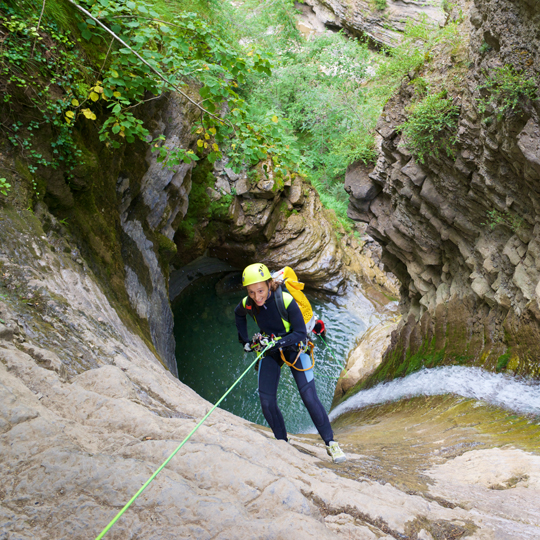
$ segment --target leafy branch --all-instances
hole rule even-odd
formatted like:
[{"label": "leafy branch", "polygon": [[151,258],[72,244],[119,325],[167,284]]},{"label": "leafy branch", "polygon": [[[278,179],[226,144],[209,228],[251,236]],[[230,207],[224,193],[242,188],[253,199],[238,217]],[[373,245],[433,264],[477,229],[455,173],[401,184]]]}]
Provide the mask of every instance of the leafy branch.
[{"label": "leafy branch", "polygon": [[[37,15],[29,17],[21,9],[4,7],[0,0],[0,22],[10,31],[2,49],[11,51],[0,62],[11,86],[30,89],[36,96],[33,102],[43,114],[45,121],[61,134],[61,143],[56,144],[53,151],[57,155],[48,165],[58,167],[57,158],[66,162],[79,159],[73,137],[73,128],[80,119],[100,123],[99,138],[108,146],[119,148],[124,141],[131,143],[137,138],[147,141],[149,134],[141,119],[134,114],[136,107],[171,90],[176,91],[201,112],[194,130],[199,136],[194,149],[169,148],[163,135],[155,138],[150,145],[164,165],[173,166],[182,161],[189,163],[205,154],[211,163],[228,153],[234,169],[257,164],[261,159],[271,163],[275,173],[284,176],[296,170],[299,164],[285,143],[287,128],[277,115],[269,113],[262,121],[252,122],[246,103],[237,92],[249,73],[272,74],[269,57],[252,50],[243,56],[225,40],[216,24],[209,24],[195,13],[181,12],[171,23],[154,10],[155,6],[143,0],[85,0],[84,5],[74,0],[69,1],[81,18],[77,25],[84,40],[92,47],[104,39],[110,42],[101,67],[97,69],[78,52],[74,38],[62,33],[50,23],[44,25],[40,35],[35,30]],[[25,47],[28,36],[37,39],[35,59]],[[190,84],[198,89],[200,101],[184,88]],[[50,91],[52,84],[62,91],[60,97]],[[48,51],[40,39],[53,44]],[[14,93],[8,92],[4,100],[7,104]]]},{"label": "leafy branch", "polygon": [[[167,85],[171,86],[187,100],[198,108],[204,113],[214,118],[219,122],[223,121],[204,108],[185,93],[175,84],[171,82],[148,62],[136,51],[104,24],[85,9],[72,0],[67,0],[83,13],[95,22],[108,33],[117,41],[132,52],[137,58],[147,66]],[[165,24],[163,21],[159,21]]]}]

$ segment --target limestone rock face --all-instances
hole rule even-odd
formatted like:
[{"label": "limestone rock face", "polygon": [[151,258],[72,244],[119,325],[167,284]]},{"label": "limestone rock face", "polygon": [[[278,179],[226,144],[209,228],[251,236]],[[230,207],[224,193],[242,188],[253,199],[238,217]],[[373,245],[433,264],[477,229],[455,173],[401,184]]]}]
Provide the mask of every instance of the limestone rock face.
[{"label": "limestone rock face", "polygon": [[333,403],[333,407],[360,381],[361,381],[371,374],[382,362],[384,353],[390,344],[391,340],[391,333],[397,328],[397,322],[393,320],[385,320],[368,330],[360,339],[356,347],[350,353],[345,368],[342,372],[336,384]]},{"label": "limestone rock face", "polygon": [[440,4],[426,0],[409,1],[405,2],[387,0],[385,9],[378,9],[372,0],[354,0],[349,2],[342,0],[306,0],[306,4],[312,7],[318,21],[328,28],[344,28],[354,36],[367,38],[373,43],[379,46],[393,47],[397,44],[408,20],[424,16],[439,24],[444,21],[445,15]]},{"label": "limestone rock face", "polygon": [[[406,77],[398,92],[385,108],[376,129],[382,138],[380,157],[374,170],[368,174],[353,168],[348,173],[351,217],[368,223],[368,233],[383,245],[383,262],[402,282],[402,309],[404,316],[400,332],[395,334],[388,358],[398,363],[422,348],[426,355],[443,351],[446,361],[472,362],[487,367],[537,375],[540,352],[540,299],[538,295],[540,275],[540,199],[539,194],[540,102],[521,98],[516,110],[499,115],[490,110],[482,114],[478,105],[487,76],[506,64],[538,80],[540,73],[539,37],[540,5],[523,1],[487,0],[473,3],[464,23],[470,36],[468,48],[468,67],[452,97],[460,109],[453,157],[430,158],[421,164],[405,149],[397,128],[406,118],[406,108],[414,98],[414,84]],[[452,71],[452,59],[437,58],[434,67],[425,66],[418,75],[429,77],[429,70],[438,68],[440,76]]]},{"label": "limestone rock face", "polygon": [[[177,226],[187,213],[189,193],[191,188],[191,171],[193,164],[182,163],[170,169],[157,162],[157,156],[147,146],[145,160],[148,168],[139,177],[120,176],[117,183],[117,192],[119,199],[119,218],[123,233],[123,247],[126,290],[133,308],[141,319],[147,320],[154,345],[173,373],[176,374],[175,346],[173,335],[173,317],[169,302],[168,281],[164,273],[166,267],[160,259],[165,244],[169,244],[174,251],[173,237]],[[145,111],[153,136],[164,134],[169,147],[189,148],[195,140],[191,130],[197,110],[180,95],[171,94],[158,105],[150,105]]]},{"label": "limestone rock face", "polygon": [[397,291],[391,276],[376,267],[367,254],[361,255],[361,246],[355,237],[346,234],[333,213],[324,208],[315,189],[299,176],[283,180],[274,178],[269,166],[266,170],[260,165],[248,175],[236,175],[224,164],[218,162],[213,171],[215,181],[212,190],[220,197],[213,203],[217,205],[224,201],[224,210],[212,214],[213,229],[207,228],[208,221],[200,221],[194,225],[197,245],[188,247],[190,261],[206,252],[239,268],[253,262],[261,261],[274,270],[287,266],[292,266],[300,279],[311,287],[332,293],[343,293],[347,285],[353,285],[363,279],[396,295]]}]

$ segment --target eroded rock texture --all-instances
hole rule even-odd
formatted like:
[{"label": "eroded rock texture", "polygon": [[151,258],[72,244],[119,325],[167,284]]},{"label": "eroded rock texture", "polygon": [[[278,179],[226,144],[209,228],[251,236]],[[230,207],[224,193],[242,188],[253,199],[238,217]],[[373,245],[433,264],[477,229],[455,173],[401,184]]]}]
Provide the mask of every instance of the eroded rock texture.
[{"label": "eroded rock texture", "polygon": [[422,165],[403,147],[398,127],[406,118],[405,108],[415,99],[413,79],[419,75],[429,78],[430,64],[405,78],[396,96],[387,104],[376,129],[382,138],[381,154],[375,169],[369,174],[359,166],[350,168],[347,183],[351,197],[350,216],[369,223],[368,231],[384,248],[383,262],[402,282],[402,310],[405,316],[399,335],[395,334],[387,360],[393,364],[378,375],[382,378],[404,372],[407,363],[418,351],[428,366],[443,361],[477,363],[489,368],[508,369],[518,373],[539,374],[540,268],[540,102],[521,97],[515,111],[497,115],[491,110],[481,113],[477,101],[488,94],[481,88],[497,69],[508,65],[538,82],[540,71],[540,5],[536,2],[500,0],[485,0],[472,3],[464,24],[469,26],[470,37],[467,68],[463,73],[453,70],[454,58],[437,59],[438,76],[443,77],[461,77],[451,94],[460,111],[454,157],[429,158]]},{"label": "eroded rock texture", "polygon": [[[46,233],[31,212],[3,208],[0,214],[0,438],[0,537],[11,540],[94,539],[204,416],[211,405],[169,373],[139,333],[127,327],[112,306],[92,271],[60,248],[63,241],[53,230]],[[429,538],[427,531],[447,530],[453,532],[474,531],[477,540],[505,537],[533,539],[538,529],[536,505],[538,497],[538,461],[515,449],[510,458],[499,459],[497,481],[516,487],[512,465],[520,460],[520,487],[490,503],[488,496],[494,491],[476,484],[489,481],[484,474],[465,477],[472,486],[464,495],[463,481],[452,475],[452,462],[438,472],[433,497],[424,488],[413,491],[394,478],[396,466],[380,467],[375,475],[363,466],[372,456],[350,452],[347,466],[332,466],[319,438],[311,435],[294,436],[291,444],[274,440],[269,432],[218,408],[189,440],[106,535],[112,539],[274,539],[279,540]],[[413,431],[404,431],[399,417],[401,443],[411,453],[410,437],[422,432],[416,420]],[[492,463],[490,454],[485,460],[475,459],[474,464]],[[472,466],[465,455],[460,470]],[[414,447],[413,456],[425,456]],[[438,495],[443,488],[448,501]]]},{"label": "eroded rock texture", "polygon": [[[173,332],[173,317],[169,302],[167,266],[167,258],[176,251],[173,240],[176,229],[187,212],[193,164],[182,164],[169,168],[164,168],[162,163],[157,163],[157,154],[153,154],[150,147],[146,145],[143,167],[131,172],[121,170],[116,185],[119,202],[118,211],[122,234],[122,251],[125,276],[125,286],[131,306],[140,318],[147,322],[152,340],[157,350],[169,367],[172,373],[177,373]],[[169,147],[191,148],[197,137],[190,132],[198,110],[184,98],[176,94],[172,94],[155,105],[151,103],[145,111],[153,136],[165,135]]]},{"label": "eroded rock texture", "polygon": [[[183,266],[206,252],[240,269],[247,264],[259,261],[276,270],[285,266],[292,266],[300,279],[311,287],[333,293],[342,293],[345,288],[363,280],[384,288],[397,295],[397,285],[362,252],[362,244],[352,235],[346,235],[335,214],[324,208],[315,189],[299,176],[283,180],[274,178],[271,169],[262,164],[247,173],[236,174],[223,163],[219,163],[202,178],[196,169],[198,185],[193,188],[194,194],[189,201],[195,212],[188,211],[186,222],[181,227],[175,237],[180,252],[174,266]],[[206,184],[206,191],[199,195]]]},{"label": "eroded rock texture", "polygon": [[390,0],[379,3],[380,9],[373,0],[354,0],[349,2],[342,0],[306,0],[305,3],[312,7],[317,20],[329,29],[344,28],[353,36],[367,39],[376,46],[392,47],[399,43],[401,35],[408,20],[425,17],[437,23],[443,23],[445,15],[439,3],[426,0],[409,1],[405,2]]}]

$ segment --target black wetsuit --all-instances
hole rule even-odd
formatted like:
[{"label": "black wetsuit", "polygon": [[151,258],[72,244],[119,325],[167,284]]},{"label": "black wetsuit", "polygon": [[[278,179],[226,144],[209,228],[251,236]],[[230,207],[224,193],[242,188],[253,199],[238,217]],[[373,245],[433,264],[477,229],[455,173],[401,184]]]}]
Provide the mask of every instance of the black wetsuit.
[{"label": "black wetsuit", "polygon": [[[298,353],[297,343],[305,341],[307,336],[305,323],[301,312],[294,298],[290,303],[287,310],[291,331],[285,335],[285,328],[277,307],[274,294],[272,294],[260,308],[248,300],[247,304],[255,316],[257,325],[263,333],[283,336],[279,342],[279,347],[283,349],[285,357],[289,363],[293,363]],[[277,439],[287,440],[287,434],[283,417],[277,403],[277,390],[283,363],[278,347],[269,350],[259,363],[258,388],[263,414]],[[327,445],[333,439],[333,435],[328,416],[317,395],[312,369],[301,371],[291,368],[292,373],[303,401],[319,434]],[[248,311],[241,301],[235,309],[235,319],[240,341],[244,344],[250,341],[247,331],[247,319]],[[304,369],[311,367],[311,360],[308,355],[302,354],[296,365]]]}]

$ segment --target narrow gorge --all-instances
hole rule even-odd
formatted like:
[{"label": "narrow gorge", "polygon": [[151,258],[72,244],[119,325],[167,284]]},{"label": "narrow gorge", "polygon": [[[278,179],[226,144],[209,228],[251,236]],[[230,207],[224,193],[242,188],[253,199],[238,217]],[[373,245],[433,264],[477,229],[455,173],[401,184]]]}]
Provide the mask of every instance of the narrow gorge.
[{"label": "narrow gorge", "polygon": [[[534,0],[462,0],[452,1],[336,0],[214,2],[210,1],[28,0],[0,3],[2,85],[0,157],[0,539],[275,539],[532,540],[540,538],[540,367],[540,240],[537,213],[540,172],[540,5]],[[254,372],[236,390],[237,404],[226,401],[192,433],[216,401],[186,384],[188,363],[203,366],[198,376],[229,388],[252,360],[235,342],[234,310],[240,270],[254,262],[294,268],[316,310],[328,323],[327,341],[317,340],[315,375],[347,462],[336,465],[328,458],[323,441],[299,420],[286,442],[276,440],[262,418],[247,411],[253,402],[259,411]],[[178,452],[108,531],[106,527],[169,456]],[[286,374],[280,399],[297,415],[288,396]],[[206,283],[211,290],[210,301],[194,286]]]}]

